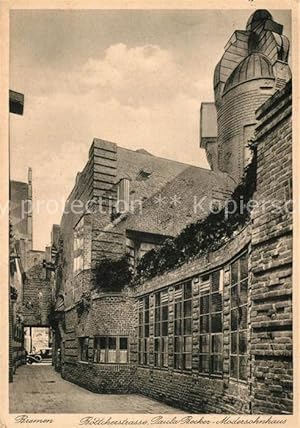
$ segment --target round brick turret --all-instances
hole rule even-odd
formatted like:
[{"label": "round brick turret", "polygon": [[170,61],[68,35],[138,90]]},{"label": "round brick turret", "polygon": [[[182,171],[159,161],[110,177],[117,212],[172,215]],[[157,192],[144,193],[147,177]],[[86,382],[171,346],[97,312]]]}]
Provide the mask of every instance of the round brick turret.
[{"label": "round brick turret", "polygon": [[275,80],[271,63],[265,55],[258,53],[252,53],[243,60],[233,71],[225,84],[221,102],[218,109],[219,161],[218,165],[220,170],[229,173],[232,177],[238,181],[242,174],[249,155],[248,142],[252,135],[256,123],[255,116],[255,112],[259,106],[269,98],[275,92]]},{"label": "round brick turret", "polygon": [[250,159],[249,141],[253,138],[256,123],[255,112],[275,91],[282,88],[291,77],[291,72],[288,64],[289,40],[282,34],[283,26],[274,21],[271,14],[265,10],[256,10],[247,21],[246,30],[238,30],[234,32],[225,47],[225,51],[215,69],[214,78],[215,105],[217,112],[217,154],[216,154],[218,169],[229,174],[235,181],[239,182]]}]

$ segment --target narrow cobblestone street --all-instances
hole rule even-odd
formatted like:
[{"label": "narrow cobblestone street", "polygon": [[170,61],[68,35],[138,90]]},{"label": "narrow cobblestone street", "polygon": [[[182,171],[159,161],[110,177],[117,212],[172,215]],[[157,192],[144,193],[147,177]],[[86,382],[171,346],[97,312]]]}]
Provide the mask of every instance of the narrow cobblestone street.
[{"label": "narrow cobblestone street", "polygon": [[34,366],[27,365],[18,368],[14,377],[14,381],[10,385],[10,413],[120,413],[144,413],[153,414],[184,413],[184,412],[143,396],[132,394],[125,395],[97,394],[84,389],[74,384],[64,380],[61,377],[50,365]]}]

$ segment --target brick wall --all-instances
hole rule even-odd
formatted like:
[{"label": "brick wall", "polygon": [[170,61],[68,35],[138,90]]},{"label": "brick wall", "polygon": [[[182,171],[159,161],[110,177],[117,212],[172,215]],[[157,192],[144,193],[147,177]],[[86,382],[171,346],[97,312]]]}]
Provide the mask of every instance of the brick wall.
[{"label": "brick wall", "polygon": [[[218,108],[218,130],[219,152],[219,166],[220,170],[226,172],[238,181],[241,176],[244,168],[244,148],[245,144],[244,139],[244,126],[251,125],[256,123],[255,110],[274,93],[274,81],[266,79],[258,79],[241,84],[225,93],[222,98],[222,103]],[[270,86],[270,90],[262,90],[261,86]]]},{"label": "brick wall", "polygon": [[[257,193],[256,198],[259,204],[252,214],[252,253],[251,258],[252,272],[251,351],[253,358],[253,387],[252,396],[254,413],[292,412],[292,392],[293,388],[292,365],[292,213],[283,206],[292,207],[288,202],[292,197],[291,191],[292,171],[292,128],[291,105],[291,81],[284,89],[277,93],[258,110],[257,115],[259,122],[256,139],[258,160],[257,183]],[[272,201],[278,201],[280,209],[272,209]]]},{"label": "brick wall", "polygon": [[101,216],[95,214],[93,217],[92,244],[92,266],[94,267],[101,258],[106,257],[113,259],[118,258],[125,254],[126,243],[124,227],[119,227],[117,231],[113,227],[105,228],[106,224],[110,224],[110,217],[108,213]]},{"label": "brick wall", "polygon": [[[134,311],[133,298],[126,292],[121,293],[93,293],[91,300],[91,306],[79,317],[75,306],[65,312],[65,327],[66,325],[64,356],[63,354],[64,365],[62,374],[64,378],[89,389],[95,392],[108,393],[125,393],[132,392],[133,387],[134,373],[136,369],[134,358],[135,354],[130,355],[129,360],[127,364],[99,364],[93,363],[93,342],[94,336],[117,336],[128,337],[129,349],[134,346],[134,334],[133,325]],[[89,349],[89,362],[80,361],[79,356],[79,338],[84,336],[91,338]]]},{"label": "brick wall", "polygon": [[[92,266],[92,263],[102,254],[102,249],[93,236],[94,229],[102,229],[110,220],[109,215],[101,210],[101,198],[109,195],[111,188],[115,182],[116,170],[116,144],[97,139],[94,140],[89,152],[89,159],[82,172],[78,174],[75,185],[66,203],[65,212],[62,218],[60,231],[63,244],[63,253],[61,263],[63,268],[61,281],[65,294],[65,303],[68,306],[74,303],[74,298],[80,297],[79,292],[89,289],[90,283],[90,275],[88,272]],[[74,229],[84,214],[84,247],[83,249],[85,274],[74,278],[73,264],[74,238]],[[74,201],[81,201],[83,208],[82,210],[79,205],[77,209],[71,209],[74,205]],[[106,198],[103,203],[106,207]]]},{"label": "brick wall", "polygon": [[47,276],[47,274],[41,263],[34,265],[26,272],[26,278],[24,282],[23,295],[23,307],[24,325],[29,326],[49,326],[49,320],[48,318],[51,311],[52,301],[52,288],[50,271]]}]

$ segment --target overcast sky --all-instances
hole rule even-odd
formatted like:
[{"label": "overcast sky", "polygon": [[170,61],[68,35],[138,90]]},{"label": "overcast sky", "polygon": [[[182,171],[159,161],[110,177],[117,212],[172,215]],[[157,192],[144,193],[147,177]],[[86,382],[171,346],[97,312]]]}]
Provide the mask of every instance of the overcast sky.
[{"label": "overcast sky", "polygon": [[[10,31],[10,88],[25,93],[24,116],[11,115],[11,175],[13,179],[27,181],[27,167],[33,167],[33,183],[34,201],[52,199],[62,204],[72,189],[77,171],[82,170],[88,157],[88,151],[94,137],[106,139],[126,148],[134,149],[143,148],[156,155],[208,168],[203,149],[199,150],[199,109],[202,101],[213,101],[212,79],[214,68],[221,56],[225,45],[234,30],[244,28],[252,10],[212,11],[166,11],[142,11],[110,10],[76,11],[11,10]],[[50,242],[51,224],[60,222],[60,211],[51,215],[42,209],[33,213],[34,229],[34,248],[41,249]],[[289,11],[271,11],[275,20],[284,25],[284,32],[290,39],[290,16]]]}]

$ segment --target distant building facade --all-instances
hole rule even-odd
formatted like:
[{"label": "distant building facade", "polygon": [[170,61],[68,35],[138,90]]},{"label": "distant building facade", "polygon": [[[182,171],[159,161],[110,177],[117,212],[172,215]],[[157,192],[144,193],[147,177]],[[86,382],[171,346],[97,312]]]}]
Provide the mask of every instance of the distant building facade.
[{"label": "distant building facade", "polygon": [[[144,151],[130,151],[106,141],[95,139],[91,147],[87,164],[77,176],[75,185],[66,203],[65,212],[51,244],[56,251],[54,282],[55,305],[52,317],[54,333],[54,364],[64,378],[98,393],[141,393],[193,412],[216,413],[291,413],[293,408],[292,333],[292,126],[291,107],[292,97],[291,76],[288,61],[289,42],[282,34],[282,26],[274,22],[269,12],[258,10],[250,17],[245,30],[235,32],[225,47],[225,52],[216,68],[214,77],[215,103],[203,103],[201,111],[201,147],[205,148],[211,171],[155,157]],[[251,199],[255,202],[245,218],[244,213],[234,213],[224,219],[224,210],[229,199],[245,199],[252,187]],[[219,216],[212,217],[211,209],[220,205]],[[274,200],[281,204],[276,211],[273,207]],[[251,171],[256,173],[245,181]]]},{"label": "distant building facade", "polygon": [[[31,327],[49,327],[49,316],[51,312],[53,296],[52,291],[53,274],[45,262],[51,258],[50,247],[45,251],[33,250],[32,206],[32,171],[29,167],[28,174],[28,182],[10,181],[9,227],[10,231],[9,244],[9,253],[10,261],[9,265],[10,299],[10,348],[9,357],[10,381],[13,381],[13,374],[18,366],[26,362],[25,351],[31,352]],[[25,338],[25,331],[29,333]]]}]

